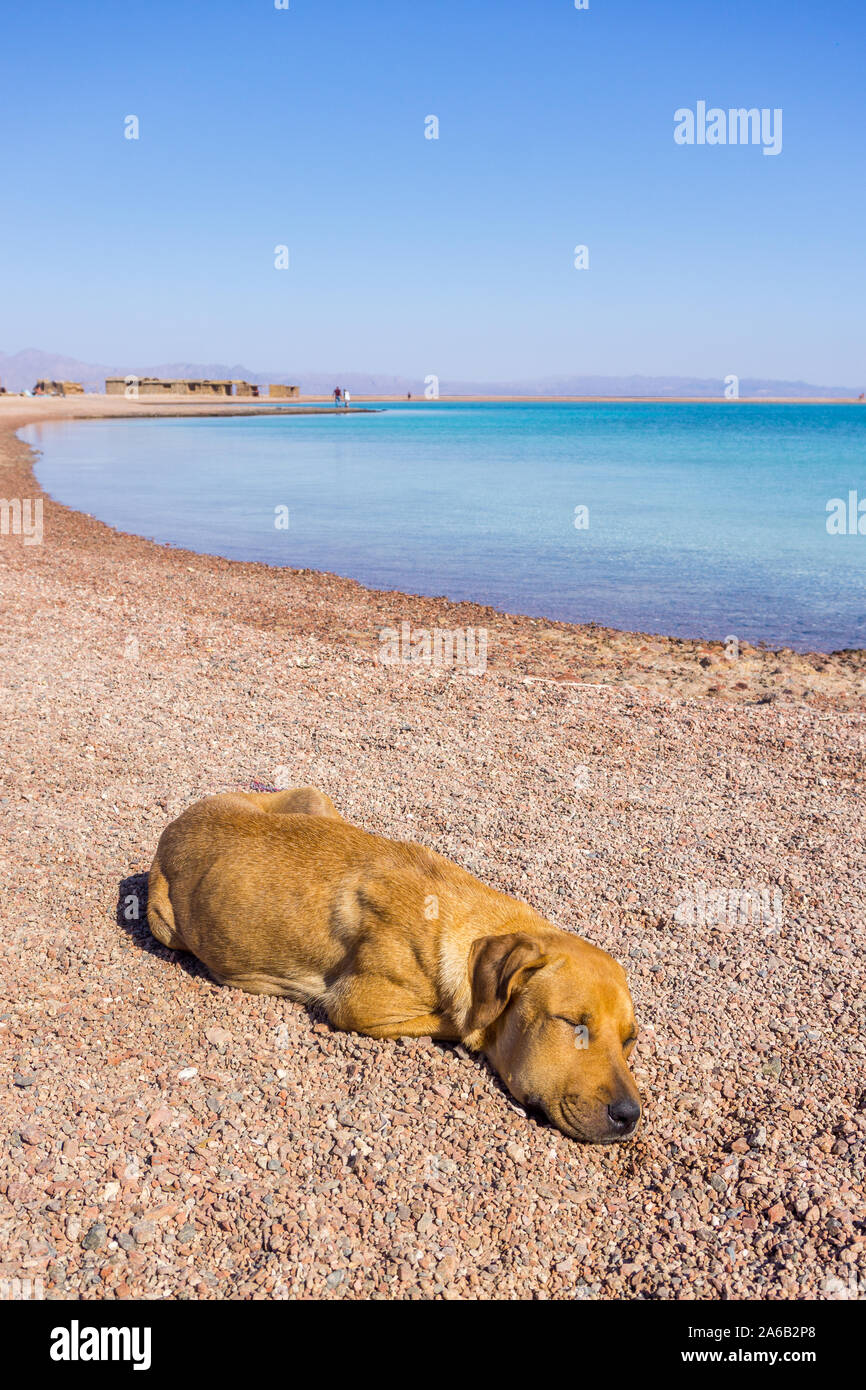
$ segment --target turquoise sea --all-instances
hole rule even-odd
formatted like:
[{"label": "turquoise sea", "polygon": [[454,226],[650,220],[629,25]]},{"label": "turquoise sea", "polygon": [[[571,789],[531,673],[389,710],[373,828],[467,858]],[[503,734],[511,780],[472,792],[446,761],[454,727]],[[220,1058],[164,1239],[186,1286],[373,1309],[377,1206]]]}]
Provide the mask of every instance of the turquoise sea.
[{"label": "turquoise sea", "polygon": [[866,406],[726,403],[713,404],[393,403],[367,414],[208,418],[80,421],[31,426],[20,433],[41,451],[36,473],[47,493],[120,529],[201,552],[335,572],[372,586],[483,602],[504,610],[654,633],[744,640],[820,651],[866,646],[866,534],[829,534],[827,503],[858,493],[866,533]]}]

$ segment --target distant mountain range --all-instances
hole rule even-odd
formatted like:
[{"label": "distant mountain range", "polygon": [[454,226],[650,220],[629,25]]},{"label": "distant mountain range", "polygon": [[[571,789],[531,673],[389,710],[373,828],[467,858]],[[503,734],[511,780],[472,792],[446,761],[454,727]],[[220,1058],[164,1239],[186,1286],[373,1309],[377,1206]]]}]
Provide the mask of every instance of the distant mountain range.
[{"label": "distant mountain range", "polygon": [[[184,378],[239,378],[262,386],[274,382],[298,383],[303,395],[325,395],[338,385],[359,396],[424,396],[425,380],[393,375],[342,371],[330,372],[275,369],[258,373],[243,365],[219,363],[97,364],[36,349],[27,349],[14,354],[0,353],[0,384],[12,392],[31,388],[39,378],[79,381],[87,391],[103,391],[106,377],[127,375]],[[500,382],[454,381],[444,377],[439,380],[440,395],[624,396],[724,396],[724,382],[719,378],[626,376],[616,377],[576,375]],[[817,397],[824,398],[856,397],[865,387],[826,387],[798,381],[740,378],[739,389],[741,396]]]}]

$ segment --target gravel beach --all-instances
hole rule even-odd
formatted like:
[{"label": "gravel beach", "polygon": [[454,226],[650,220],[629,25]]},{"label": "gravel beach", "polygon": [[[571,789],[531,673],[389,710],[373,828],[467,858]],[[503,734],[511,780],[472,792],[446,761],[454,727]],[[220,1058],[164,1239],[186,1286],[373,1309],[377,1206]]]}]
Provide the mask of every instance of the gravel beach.
[{"label": "gravel beach", "polygon": [[[745,647],[732,663],[721,646],[510,617],[468,604],[371,591],[338,577],[192,555],[114,532],[45,498],[43,544],[1,535],[2,672],[0,1088],[0,1279],[30,1279],[50,1298],[846,1299],[866,1296],[864,1001],[866,654],[804,655]],[[321,786],[346,816],[373,831],[429,845],[614,954],[627,968],[641,1031],[633,1061],[646,1112],[636,1139],[607,1149],[577,1145],[516,1105],[482,1060],[430,1040],[381,1042],[337,1032],[300,1005],[217,987],[193,958],[157,946],[142,915],[146,875],[161,828],[194,799],[254,782]],[[174,412],[133,402],[86,397],[75,400],[0,399],[0,496],[40,498],[17,426],[51,416]],[[486,674],[378,662],[381,628],[487,629]]]}]

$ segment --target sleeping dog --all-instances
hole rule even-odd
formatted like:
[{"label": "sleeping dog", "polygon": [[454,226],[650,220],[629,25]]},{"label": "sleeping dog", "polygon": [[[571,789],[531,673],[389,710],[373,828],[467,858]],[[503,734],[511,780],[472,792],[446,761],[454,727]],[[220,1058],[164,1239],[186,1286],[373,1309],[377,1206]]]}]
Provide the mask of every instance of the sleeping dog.
[{"label": "sleeping dog", "polygon": [[196,803],[164,829],[149,876],[148,922],[153,936],[166,946],[195,954],[221,984],[322,1005],[334,1027],[382,1038],[427,1036],[459,1042],[485,1054],[518,1101],[542,1109],[557,1128],[575,1139],[602,1144],[628,1138],[637,1126],[642,1107],[627,1061],[637,1032],[624,970],[608,953],[553,925],[524,904],[481,883],[468,872],[427,848],[374,835],[344,821],[324,792],[307,787],[282,792],[221,794]]}]

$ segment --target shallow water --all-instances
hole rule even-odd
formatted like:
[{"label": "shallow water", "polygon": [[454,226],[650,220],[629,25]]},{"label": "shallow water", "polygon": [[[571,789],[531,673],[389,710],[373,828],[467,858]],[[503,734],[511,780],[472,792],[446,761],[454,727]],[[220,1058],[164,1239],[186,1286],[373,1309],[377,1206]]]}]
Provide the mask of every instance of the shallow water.
[{"label": "shallow water", "polygon": [[[336,572],[373,586],[485,602],[503,610],[640,631],[743,640],[819,650],[866,646],[866,534],[828,534],[827,503],[854,490],[866,501],[866,407],[842,405],[440,403],[392,405],[371,414],[78,421],[29,426],[20,435],[43,451],[35,472],[49,494],[120,529],[201,552]],[[577,507],[588,508],[588,528],[575,528]]]}]

